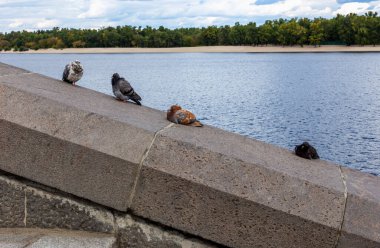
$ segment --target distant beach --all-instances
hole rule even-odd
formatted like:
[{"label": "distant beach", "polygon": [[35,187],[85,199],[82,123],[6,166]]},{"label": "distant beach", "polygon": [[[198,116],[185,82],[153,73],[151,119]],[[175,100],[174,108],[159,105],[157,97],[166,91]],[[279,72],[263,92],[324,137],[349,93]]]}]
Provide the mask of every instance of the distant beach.
[{"label": "distant beach", "polygon": [[31,50],[22,52],[4,51],[0,52],[1,53],[12,53],[45,54],[64,54],[68,53],[91,54],[99,54],[104,53],[108,54],[117,53],[308,53],[313,52],[317,53],[336,52],[380,52],[380,46],[330,46],[326,45],[321,47],[307,46],[302,47],[298,46],[291,47],[273,46],[209,46],[189,47],[167,48],[77,48],[55,49],[47,49]]}]

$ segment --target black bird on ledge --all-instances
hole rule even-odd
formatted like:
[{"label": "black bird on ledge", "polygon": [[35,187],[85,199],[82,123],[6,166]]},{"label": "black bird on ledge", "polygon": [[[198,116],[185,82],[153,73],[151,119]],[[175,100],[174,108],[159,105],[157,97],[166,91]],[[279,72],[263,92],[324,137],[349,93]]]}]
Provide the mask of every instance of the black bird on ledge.
[{"label": "black bird on ledge", "polygon": [[301,145],[297,145],[295,148],[295,154],[300,157],[307,159],[319,159],[319,156],[316,149],[307,142],[303,142]]}]

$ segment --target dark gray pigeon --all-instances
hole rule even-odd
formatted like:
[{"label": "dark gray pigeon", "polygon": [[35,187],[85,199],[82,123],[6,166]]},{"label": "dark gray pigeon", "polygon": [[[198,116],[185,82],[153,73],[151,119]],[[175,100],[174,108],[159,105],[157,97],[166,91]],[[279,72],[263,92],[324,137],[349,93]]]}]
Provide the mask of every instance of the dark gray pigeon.
[{"label": "dark gray pigeon", "polygon": [[131,100],[135,102],[137,105],[141,105],[140,101],[142,100],[140,96],[136,93],[128,81],[121,77],[120,77],[118,73],[114,73],[112,77],[112,86],[113,92],[117,99],[123,101]]},{"label": "dark gray pigeon", "polygon": [[307,159],[319,159],[319,156],[316,149],[311,145],[307,142],[303,142],[301,145],[297,145],[295,148],[295,154],[300,157]]},{"label": "dark gray pigeon", "polygon": [[83,68],[79,61],[77,60],[74,61],[66,65],[63,73],[62,80],[64,81],[73,84],[74,86],[76,82],[80,80],[83,75]]}]

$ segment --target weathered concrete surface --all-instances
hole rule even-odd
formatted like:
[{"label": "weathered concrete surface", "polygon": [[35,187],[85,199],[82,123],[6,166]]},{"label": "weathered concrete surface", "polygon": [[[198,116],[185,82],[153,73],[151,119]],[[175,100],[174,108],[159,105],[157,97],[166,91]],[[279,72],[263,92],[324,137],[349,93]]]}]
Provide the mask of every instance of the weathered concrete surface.
[{"label": "weathered concrete surface", "polygon": [[[133,215],[152,221],[177,230],[226,246],[239,247],[378,247],[380,229],[378,217],[380,213],[379,179],[344,169],[324,161],[309,161],[296,157],[289,151],[211,127],[197,128],[169,125],[163,112],[115,101],[112,97],[0,64],[0,169],[115,209],[125,211],[130,210]],[[173,239],[161,233],[163,238],[151,237],[152,232],[140,223],[131,224],[135,217],[120,213],[124,220],[114,215],[114,224],[103,219],[100,231],[117,233],[119,243],[131,246],[156,246],[183,247],[177,236]],[[81,208],[73,207],[72,202],[61,204],[62,199],[51,197],[38,197],[41,193],[24,188],[24,194],[26,210],[30,206],[42,208],[46,205],[55,206],[53,212],[49,213],[49,207],[43,211],[48,213],[40,219],[38,211],[26,211],[24,222],[31,225],[53,227],[65,222],[75,223],[63,227],[83,229],[72,217],[66,218],[67,208],[74,212],[80,212]],[[18,212],[14,219],[7,216],[0,218],[19,225],[22,214]],[[16,192],[5,194],[4,199],[15,193],[14,205],[21,201]],[[140,238],[124,240],[128,235]]]},{"label": "weathered concrete surface", "polygon": [[162,227],[155,226],[140,219],[129,215],[116,215],[116,220],[119,230],[118,237],[119,245],[120,247],[141,248],[139,247],[150,248],[215,248],[219,246],[213,245],[207,242],[200,241],[194,238],[185,237],[184,235],[172,230],[163,230]]},{"label": "weathered concrete surface", "polygon": [[24,227],[25,209],[24,203],[25,201],[25,193],[21,185],[14,182],[5,178],[0,178],[0,228],[13,227]]},{"label": "weathered concrete surface", "polygon": [[[115,208],[125,210],[127,201],[136,175],[137,166],[124,161],[124,160],[107,155],[79,145],[55,138],[46,134],[35,131],[7,121],[0,120],[0,142],[3,148],[0,151],[0,155],[2,160],[1,169],[62,190]],[[15,154],[16,149],[19,155]]]},{"label": "weathered concrete surface", "polygon": [[13,66],[0,63],[0,77],[5,77],[11,75],[16,75],[23,74],[32,73],[32,72],[19,68]]},{"label": "weathered concrete surface", "polygon": [[348,197],[343,226],[340,247],[366,247],[370,248],[375,247],[380,247],[380,178],[372,175],[358,172],[347,168],[342,169],[346,180],[348,193]]},{"label": "weathered concrete surface", "polygon": [[65,197],[54,194],[31,186],[0,173],[0,196],[4,196],[7,198],[1,198],[0,207],[2,210],[0,213],[0,223],[1,227],[8,227],[53,228],[88,231],[95,232],[113,233],[115,230],[114,221],[114,217],[111,211],[104,208],[89,205],[85,203]]},{"label": "weathered concrete surface", "polygon": [[153,139],[155,132],[168,125],[161,112],[145,108],[140,112],[141,108],[133,104],[128,104],[115,101],[109,96],[79,87],[74,88],[70,85],[40,75],[28,73],[21,70],[16,75],[17,69],[0,64],[0,126],[0,155],[1,159],[0,168],[7,171],[91,200],[95,202],[121,210],[126,210],[136,177],[139,165],[145,151]]},{"label": "weathered concrete surface", "polygon": [[17,228],[13,229],[0,229],[0,247],[3,248],[80,248],[116,248],[116,239],[110,235],[93,233],[66,231],[68,230],[56,230],[36,229]]},{"label": "weathered concrete surface", "polygon": [[[199,240],[199,239],[182,234],[177,231],[146,221],[126,213],[112,211],[104,207],[84,201],[43,186],[32,183],[26,180],[21,181],[7,174],[0,174],[0,209],[3,209],[0,213],[0,227],[17,227],[77,230],[110,234],[116,239],[115,247],[126,248],[145,248],[149,247],[160,248],[176,247],[181,248],[212,248],[219,247],[209,242]],[[35,243],[39,245],[43,242],[55,242],[55,237]],[[4,236],[0,231],[0,247],[3,248],[1,241]],[[12,235],[15,244],[18,236]]]},{"label": "weathered concrete surface", "polygon": [[[344,187],[341,181],[339,167],[330,165],[324,162],[311,162],[296,158],[288,151],[209,127],[194,130],[187,127],[177,126],[161,133],[152,147],[144,163],[132,209],[137,214],[179,229],[234,247],[332,247],[336,241],[344,209]],[[223,137],[223,143],[216,137]],[[312,173],[318,167],[318,173]]]},{"label": "weathered concrete surface", "polygon": [[93,206],[89,206],[85,204],[49,193],[35,188],[28,187],[25,189],[26,195],[26,218],[25,222],[27,227],[55,228],[75,230],[80,230],[96,232],[113,233],[115,232],[114,219],[112,212],[103,208]]}]

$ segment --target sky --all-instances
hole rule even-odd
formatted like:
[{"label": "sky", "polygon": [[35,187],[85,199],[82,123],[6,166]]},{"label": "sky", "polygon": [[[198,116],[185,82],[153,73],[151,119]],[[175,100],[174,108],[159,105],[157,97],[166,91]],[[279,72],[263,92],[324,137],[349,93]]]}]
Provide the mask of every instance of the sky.
[{"label": "sky", "polygon": [[97,28],[120,25],[143,26],[157,27],[162,26],[170,28],[185,27],[200,27],[214,25],[218,26],[225,25],[232,25],[236,22],[243,24],[254,22],[261,24],[266,20],[271,20],[280,18],[305,17],[323,17],[330,18],[338,14],[356,13],[361,14],[371,11],[380,12],[380,0],[104,0],[0,0],[0,32],[5,32],[23,30],[31,31],[41,29],[50,29],[54,27],[81,28]]}]

